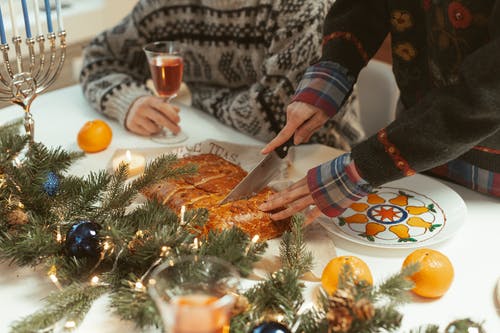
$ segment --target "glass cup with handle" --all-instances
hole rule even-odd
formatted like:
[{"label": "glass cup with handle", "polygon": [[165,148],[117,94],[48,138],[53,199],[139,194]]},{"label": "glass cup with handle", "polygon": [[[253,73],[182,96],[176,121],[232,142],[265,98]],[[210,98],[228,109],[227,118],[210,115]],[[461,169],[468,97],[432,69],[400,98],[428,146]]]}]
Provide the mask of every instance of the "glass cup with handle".
[{"label": "glass cup with handle", "polygon": [[148,291],[155,303],[164,323],[165,333],[228,333],[232,311],[237,298],[237,294],[240,282],[240,276],[237,270],[229,263],[221,259],[209,256],[186,255],[169,260],[159,266],[152,272],[148,284]]},{"label": "glass cup with handle", "polygon": [[[145,45],[143,49],[147,57],[153,83],[157,92],[160,97],[164,98],[167,103],[170,103],[172,99],[176,97],[181,86],[184,66],[181,51],[181,43],[174,41],[157,41]],[[169,129],[164,127],[160,133],[152,136],[152,140],[159,143],[168,144],[174,144],[184,141],[189,137],[182,131],[177,134],[172,133]]]}]

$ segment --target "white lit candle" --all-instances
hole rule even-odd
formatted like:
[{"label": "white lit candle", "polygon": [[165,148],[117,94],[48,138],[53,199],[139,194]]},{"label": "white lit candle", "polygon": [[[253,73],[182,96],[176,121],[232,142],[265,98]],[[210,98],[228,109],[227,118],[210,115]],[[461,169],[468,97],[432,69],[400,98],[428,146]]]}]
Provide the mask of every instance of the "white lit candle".
[{"label": "white lit candle", "polygon": [[36,28],[36,32],[37,36],[38,36],[42,35],[42,31],[40,15],[40,11],[39,4],[38,0],[33,0],[34,15]]},{"label": "white lit candle", "polygon": [[14,37],[18,36],[16,25],[16,20],[14,14],[14,6],[12,0],[9,0],[8,2],[9,8],[9,12],[11,21],[12,31],[12,36]]},{"label": "white lit candle", "polygon": [[145,157],[139,154],[132,153],[128,149],[125,154],[118,156],[113,159],[113,170],[117,170],[122,163],[126,165],[128,172],[128,176],[131,177],[140,174],[144,171],[146,162],[145,161]]},{"label": "white lit candle", "polygon": [[56,15],[58,28],[58,32],[60,32],[64,30],[62,15],[61,10],[61,0],[56,0]]}]

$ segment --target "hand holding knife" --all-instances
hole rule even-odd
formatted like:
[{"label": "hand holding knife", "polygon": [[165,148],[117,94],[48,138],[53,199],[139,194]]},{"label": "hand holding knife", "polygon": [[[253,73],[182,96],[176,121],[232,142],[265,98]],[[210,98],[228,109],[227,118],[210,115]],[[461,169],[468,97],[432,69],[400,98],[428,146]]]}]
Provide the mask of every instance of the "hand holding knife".
[{"label": "hand holding knife", "polygon": [[220,205],[247,197],[259,192],[268,185],[271,180],[278,174],[282,161],[287,155],[290,147],[293,146],[293,137],[273,151],[266,155],[262,161],[248,173],[246,177],[218,204]]}]

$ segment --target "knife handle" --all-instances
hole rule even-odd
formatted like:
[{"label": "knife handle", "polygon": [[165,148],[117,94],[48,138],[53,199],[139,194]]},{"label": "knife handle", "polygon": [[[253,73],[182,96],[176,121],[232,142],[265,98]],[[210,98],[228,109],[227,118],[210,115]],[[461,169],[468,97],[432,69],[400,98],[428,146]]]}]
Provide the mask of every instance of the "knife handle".
[{"label": "knife handle", "polygon": [[280,158],[282,159],[286,157],[288,153],[289,148],[293,146],[294,145],[293,140],[294,142],[294,135],[292,135],[292,137],[286,141],[286,142],[275,149],[275,151]]}]

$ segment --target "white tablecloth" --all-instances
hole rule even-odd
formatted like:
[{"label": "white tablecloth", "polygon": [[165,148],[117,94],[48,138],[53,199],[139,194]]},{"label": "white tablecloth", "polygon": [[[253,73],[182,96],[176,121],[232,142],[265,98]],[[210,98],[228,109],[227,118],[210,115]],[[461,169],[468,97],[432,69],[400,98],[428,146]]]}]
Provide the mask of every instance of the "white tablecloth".
[{"label": "white tablecloth", "polygon": [[[433,247],[446,254],[454,264],[455,278],[451,288],[445,296],[436,300],[417,299],[401,308],[404,314],[402,332],[426,323],[444,325],[457,318],[468,317],[483,322],[488,333],[500,333],[500,311],[495,303],[494,296],[495,283],[500,276],[500,201],[473,192],[459,186],[446,183],[465,199],[468,210],[465,224],[453,238]],[[35,139],[51,146],[60,146],[69,150],[77,150],[76,137],[78,131],[87,120],[103,117],[88,106],[78,85],[39,96],[32,107],[36,125]],[[55,289],[47,277],[46,272],[4,264],[0,264],[0,332],[6,332],[13,321],[42,307],[42,298]],[[256,140],[233,130],[217,122],[211,117],[189,107],[181,107],[181,125],[189,136],[189,143],[199,142],[208,138],[244,144],[264,144]],[[332,236],[337,248],[337,255],[355,255],[365,260],[372,270],[376,283],[400,269],[404,257],[412,250],[398,250],[376,249],[360,245]],[[115,122],[107,120],[113,130],[113,140],[110,147],[103,152],[88,155],[73,166],[69,172],[79,175],[85,175],[92,170],[96,171],[105,168],[115,149],[129,147],[144,148],[159,147],[151,140],[130,134]],[[104,297],[95,303],[78,332],[101,333],[138,332],[133,323],[120,321],[118,317],[111,315],[106,308],[108,299]],[[0,123],[23,115],[19,107],[13,106],[0,110]]]}]

